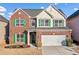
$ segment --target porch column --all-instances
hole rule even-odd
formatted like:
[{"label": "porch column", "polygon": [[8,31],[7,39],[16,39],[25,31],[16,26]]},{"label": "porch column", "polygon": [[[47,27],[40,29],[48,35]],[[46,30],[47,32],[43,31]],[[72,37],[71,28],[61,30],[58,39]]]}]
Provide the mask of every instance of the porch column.
[{"label": "porch column", "polygon": [[30,35],[28,30],[27,35],[27,45],[29,48],[30,44]]}]

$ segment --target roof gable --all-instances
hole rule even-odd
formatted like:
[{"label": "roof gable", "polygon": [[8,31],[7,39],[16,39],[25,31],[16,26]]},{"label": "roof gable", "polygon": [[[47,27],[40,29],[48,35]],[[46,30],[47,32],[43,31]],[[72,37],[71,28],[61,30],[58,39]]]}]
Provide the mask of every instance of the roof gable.
[{"label": "roof gable", "polygon": [[66,19],[66,15],[59,9],[56,8],[55,5],[49,5],[47,9],[45,10],[47,11],[53,16],[55,17],[53,18],[57,18],[57,16],[60,16],[58,18],[61,18]]},{"label": "roof gable", "polygon": [[15,9],[11,16],[15,14],[16,12],[20,11],[25,12],[23,13],[29,16],[27,12],[24,11],[20,8],[16,9]]},{"label": "roof gable", "polygon": [[35,17],[44,10],[42,9],[24,9],[22,10],[29,14],[29,16],[34,17]]},{"label": "roof gable", "polygon": [[8,23],[8,20],[4,17],[1,15],[0,16],[0,21]]}]

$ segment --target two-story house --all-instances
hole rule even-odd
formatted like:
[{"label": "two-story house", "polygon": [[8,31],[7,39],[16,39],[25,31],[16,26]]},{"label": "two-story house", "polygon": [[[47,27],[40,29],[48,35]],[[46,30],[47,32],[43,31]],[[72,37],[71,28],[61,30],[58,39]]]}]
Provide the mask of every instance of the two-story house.
[{"label": "two-story house", "polygon": [[34,44],[39,47],[40,46],[61,46],[65,44],[67,42],[65,42],[67,38],[71,39],[71,32],[72,30],[67,27],[66,24],[66,19],[64,14],[58,9],[54,6],[50,6],[52,5],[48,6],[48,8],[44,9],[19,9],[15,10],[11,16],[9,23],[9,40],[10,44],[26,44],[27,46],[31,46],[29,45]]}]

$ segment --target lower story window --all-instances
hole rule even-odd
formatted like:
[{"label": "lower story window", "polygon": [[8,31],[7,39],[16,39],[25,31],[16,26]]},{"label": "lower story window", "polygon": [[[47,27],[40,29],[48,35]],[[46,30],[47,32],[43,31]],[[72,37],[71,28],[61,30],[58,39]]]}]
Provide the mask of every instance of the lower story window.
[{"label": "lower story window", "polygon": [[25,38],[25,35],[22,33],[18,33],[20,34],[16,34],[16,42],[24,42]]}]

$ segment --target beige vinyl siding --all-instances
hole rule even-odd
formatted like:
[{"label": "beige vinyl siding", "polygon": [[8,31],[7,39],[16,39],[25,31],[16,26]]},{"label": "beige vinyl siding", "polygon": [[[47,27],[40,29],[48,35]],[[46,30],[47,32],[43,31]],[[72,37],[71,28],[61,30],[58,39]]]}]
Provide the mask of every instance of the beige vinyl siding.
[{"label": "beige vinyl siding", "polygon": [[[41,27],[39,25],[39,19],[45,20],[49,19],[50,20],[50,24],[52,19],[46,12],[42,11],[37,17],[37,27]],[[51,27],[51,23],[50,26],[47,27]],[[45,24],[40,24],[43,25]],[[47,26],[42,26],[45,27]]]},{"label": "beige vinyl siding", "polygon": [[62,19],[64,22],[64,27],[66,27],[66,19],[56,10],[51,6],[50,6],[45,10],[48,11],[53,17],[53,19],[57,19],[58,20]]}]

